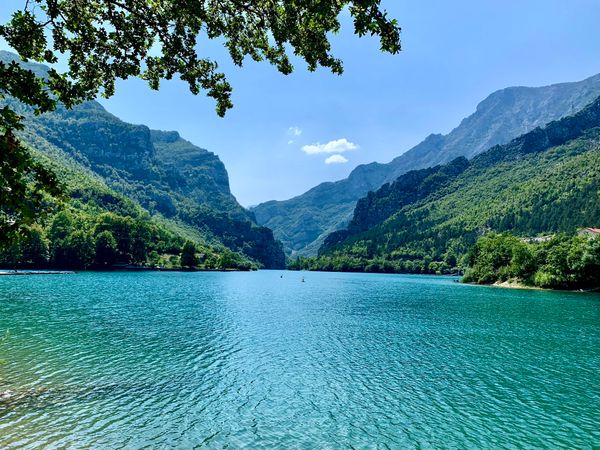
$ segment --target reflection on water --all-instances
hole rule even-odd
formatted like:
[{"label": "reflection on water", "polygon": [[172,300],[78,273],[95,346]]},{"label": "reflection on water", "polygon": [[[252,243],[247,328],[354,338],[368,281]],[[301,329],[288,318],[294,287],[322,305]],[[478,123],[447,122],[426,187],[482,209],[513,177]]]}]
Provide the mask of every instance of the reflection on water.
[{"label": "reflection on water", "polygon": [[600,295],[495,289],[460,285],[448,278],[356,274],[286,273],[265,271],[257,273],[87,273],[66,277],[1,277],[0,282],[0,333],[10,329],[9,337],[0,346],[0,448],[74,448],[211,447],[393,448],[406,447],[582,447],[600,445],[600,351]]}]

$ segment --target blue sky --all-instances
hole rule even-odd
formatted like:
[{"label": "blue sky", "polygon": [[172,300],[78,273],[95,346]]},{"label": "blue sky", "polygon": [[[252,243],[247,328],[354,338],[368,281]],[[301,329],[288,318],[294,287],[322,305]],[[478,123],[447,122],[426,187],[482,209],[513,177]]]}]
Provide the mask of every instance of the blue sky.
[{"label": "blue sky", "polygon": [[203,96],[193,96],[180,81],[164,82],[159,92],[153,92],[140,80],[121,81],[113,98],[101,101],[109,111],[126,121],[145,124],[155,129],[176,130],[185,138],[218,154],[227,167],[233,194],[246,206],[272,199],[286,199],[301,193],[321,182],[342,179],[357,165],[374,161],[387,162],[410,148],[431,133],[446,133],[459,124],[460,120],[473,112],[478,102],[495,90],[512,85],[537,86],[559,82],[579,80],[600,72],[600,2],[596,0],[509,0],[505,2],[473,0],[383,0],[382,5],[401,23],[403,51],[395,56],[381,53],[376,39],[354,37],[349,17],[343,17],[343,31],[333,38],[334,53],[345,61],[345,74],[339,77],[324,69],[309,74],[301,61],[296,61],[296,73],[286,77],[267,64],[249,62],[240,70],[229,63],[226,52],[216,43],[200,43],[199,51],[218,60],[234,88],[233,99],[235,106],[223,119],[216,116],[213,102]]}]

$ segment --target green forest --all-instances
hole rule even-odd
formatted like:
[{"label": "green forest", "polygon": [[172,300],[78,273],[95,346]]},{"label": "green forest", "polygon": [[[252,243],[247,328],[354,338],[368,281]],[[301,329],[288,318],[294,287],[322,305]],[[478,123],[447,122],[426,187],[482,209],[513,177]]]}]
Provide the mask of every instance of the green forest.
[{"label": "green forest", "polygon": [[[25,126],[18,134],[18,138],[28,148],[37,164],[55,174],[64,186],[63,192],[45,193],[46,200],[34,206],[40,210],[31,214],[41,219],[20,230],[10,250],[2,252],[0,264],[6,267],[44,267],[97,268],[122,267],[127,264],[163,267],[179,267],[179,255],[186,241],[190,241],[197,248],[198,262],[194,265],[204,269],[284,268],[285,258],[281,243],[275,240],[271,230],[257,225],[252,214],[240,205],[230,191],[228,173],[218,156],[185,140],[175,131],[150,130],[147,126],[126,123],[107,111],[96,101],[85,102],[69,109],[59,103],[54,111],[39,115],[34,109],[9,96],[0,99],[0,106],[12,109],[23,118]],[[47,75],[49,68],[39,64],[22,62],[12,53],[0,51],[0,62],[9,63],[14,61],[42,77]],[[55,232],[59,221],[71,224],[75,234]],[[28,248],[39,248],[40,254],[32,258]],[[42,221],[42,210],[47,210],[51,213]]]},{"label": "green forest", "polygon": [[600,287],[600,238],[581,235],[570,236],[561,234],[537,241],[528,241],[509,234],[491,233],[480,238],[467,256],[468,269],[462,281],[483,284],[490,284],[498,282],[513,281],[529,286],[558,289],[580,289]]}]

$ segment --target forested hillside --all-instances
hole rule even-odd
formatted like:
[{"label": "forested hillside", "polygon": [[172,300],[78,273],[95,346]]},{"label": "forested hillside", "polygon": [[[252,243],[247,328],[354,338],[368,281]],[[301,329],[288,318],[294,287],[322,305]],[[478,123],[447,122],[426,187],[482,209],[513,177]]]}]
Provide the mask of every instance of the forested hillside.
[{"label": "forested hillside", "polygon": [[[166,218],[190,228],[207,243],[242,253],[266,268],[279,268],[285,266],[285,258],[280,243],[274,239],[270,229],[255,224],[253,215],[239,205],[230,191],[227,171],[217,156],[182,139],[177,132],[154,131],[143,125],[128,124],[109,113],[97,102],[87,102],[69,110],[59,105],[55,112],[34,116],[32,109],[8,98],[3,100],[25,117],[25,130],[20,137],[28,145],[60,166],[66,164],[78,170],[88,171],[99,176],[106,185],[141,206],[149,215]],[[40,73],[44,72],[44,66],[29,63],[27,67]],[[0,59],[9,61],[16,57],[8,52],[0,52]],[[73,185],[72,194],[77,195],[78,187]]]},{"label": "forested hillside", "polygon": [[0,253],[0,268],[108,269],[114,267],[137,266],[171,268],[179,268],[187,265],[182,258],[184,248],[190,248],[195,258],[194,266],[206,269],[249,269],[258,267],[248,257],[230,250],[220,243],[208,243],[199,231],[159,216],[153,217],[135,202],[108,187],[100,177],[85,169],[58,148],[49,145],[42,152],[31,148],[34,159],[49,167],[60,178],[64,193],[62,197],[46,197],[45,201],[52,212],[36,224],[26,227],[18,240]]},{"label": "forested hillside", "polygon": [[321,184],[301,195],[290,200],[265,202],[253,209],[259,223],[272,229],[276,237],[284,243],[287,252],[293,255],[315,255],[327,235],[336,230],[345,228],[350,220],[357,200],[386,183],[394,181],[398,176],[411,170],[426,168],[449,162],[460,156],[471,158],[494,145],[506,143],[520,135],[552,121],[577,112],[600,95],[600,74],[579,82],[565,83],[536,88],[520,87],[511,87],[493,93],[478,105],[476,111],[461,122],[459,126],[447,135],[433,134],[413,148],[386,164],[374,163],[357,167],[348,178],[337,182]]},{"label": "forested hillside", "polygon": [[407,173],[358,202],[351,224],[347,230],[330,235],[316,259],[300,259],[294,267],[331,270],[352,270],[445,273],[456,271],[465,266],[465,256],[478,237],[492,231],[508,232],[525,237],[558,232],[573,233],[579,227],[600,225],[600,98],[577,114],[536,129],[502,146],[496,146],[468,161],[458,159],[447,165]]}]

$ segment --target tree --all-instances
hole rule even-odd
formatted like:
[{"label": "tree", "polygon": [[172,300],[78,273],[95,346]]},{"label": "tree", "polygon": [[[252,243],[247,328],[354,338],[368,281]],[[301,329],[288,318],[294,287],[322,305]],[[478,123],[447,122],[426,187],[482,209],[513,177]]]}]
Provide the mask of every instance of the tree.
[{"label": "tree", "polygon": [[47,265],[49,258],[49,246],[43,230],[40,226],[34,225],[23,227],[20,233],[18,241],[13,242],[9,247],[8,245],[0,255],[0,265],[15,268],[19,267],[39,269],[43,268]]},{"label": "tree", "polygon": [[219,255],[219,260],[217,265],[218,269],[222,270],[234,268],[236,267],[236,255],[232,252],[226,249]]},{"label": "tree", "polygon": [[114,237],[110,231],[103,231],[97,235],[95,247],[95,259],[96,263],[105,266],[112,266],[117,260],[119,252],[118,253],[117,243]]},{"label": "tree", "polygon": [[493,283],[497,281],[504,281],[514,278],[528,280],[535,270],[533,256],[527,244],[516,237],[509,234],[501,234],[491,233],[480,238],[468,254],[468,263],[469,267],[464,277],[464,282]]},{"label": "tree", "polygon": [[600,287],[600,237],[596,237],[588,240],[586,248],[582,258],[584,269],[582,270],[584,278],[590,286]]},{"label": "tree", "polygon": [[92,237],[84,231],[80,230],[75,230],[66,237],[66,238],[53,243],[53,247],[52,262],[54,267],[61,268],[85,269],[91,265],[94,259],[95,251],[95,246]]},{"label": "tree", "polygon": [[192,242],[188,241],[183,245],[181,253],[180,261],[181,267],[185,267],[192,268],[198,266],[198,259],[196,255],[196,247]]},{"label": "tree", "polygon": [[37,225],[33,225],[28,228],[24,239],[21,244],[21,261],[24,265],[35,268],[43,268],[48,263],[49,257],[49,250],[48,243],[41,228]]},{"label": "tree", "polygon": [[[9,243],[22,231],[35,222],[39,216],[52,210],[53,204],[46,201],[46,193],[60,198],[62,192],[61,187],[54,173],[33,160],[28,150],[15,138],[12,129],[2,126],[2,116],[8,107],[0,108],[0,248],[4,248]],[[14,129],[21,129],[20,123]],[[0,81],[3,76],[0,68]]]},{"label": "tree", "polygon": [[96,233],[101,233],[107,230],[114,237],[118,251],[124,258],[128,262],[133,262],[132,249],[134,242],[133,234],[137,228],[132,218],[122,216],[112,213],[104,213],[97,217],[98,222],[96,226]]},{"label": "tree", "polygon": [[[147,81],[151,89],[158,89],[162,81],[178,76],[187,83],[193,95],[203,91],[216,101],[217,114],[223,116],[231,106],[231,87],[216,61],[199,56],[197,49],[200,38],[221,39],[234,63],[241,67],[247,57],[255,61],[267,61],[285,75],[293,71],[290,52],[304,60],[311,72],[323,66],[340,75],[343,71],[342,62],[332,54],[328,35],[340,31],[339,15],[347,7],[354,21],[354,32],[361,37],[367,34],[379,36],[382,51],[396,53],[400,51],[400,27],[380,6],[380,0],[324,0],[317,2],[300,2],[296,0],[225,0],[218,2],[191,0],[99,0],[93,1],[23,0],[23,8],[15,12],[7,23],[0,26],[0,35],[23,59],[52,64],[64,57],[69,69],[63,73],[51,68],[45,76],[39,76],[16,62],[0,63],[0,98],[10,96],[31,107],[39,114],[53,110],[59,101],[68,108],[80,102],[93,99],[99,94],[109,98],[114,93],[116,80],[137,76]],[[30,221],[45,208],[41,199],[44,191],[57,192],[60,187],[52,173],[34,164],[28,151],[15,137],[14,131],[23,128],[22,119],[11,106],[0,107],[0,241],[11,231]],[[26,199],[24,189],[31,189],[35,194]]]},{"label": "tree", "polygon": [[71,233],[75,226],[73,221],[73,217],[66,211],[61,211],[53,218],[48,234],[50,241],[54,243],[67,238],[70,233]]}]

